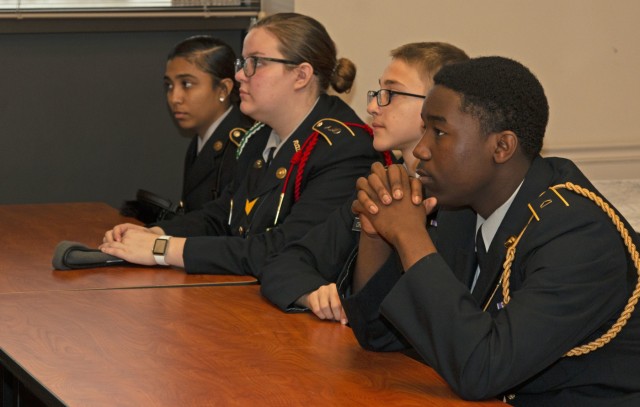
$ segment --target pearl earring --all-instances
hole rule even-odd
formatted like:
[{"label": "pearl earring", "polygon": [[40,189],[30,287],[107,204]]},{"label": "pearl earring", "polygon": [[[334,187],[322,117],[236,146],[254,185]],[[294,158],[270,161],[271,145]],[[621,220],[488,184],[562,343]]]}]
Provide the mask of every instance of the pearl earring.
[{"label": "pearl earring", "polygon": [[225,98],[224,97],[220,97],[219,100],[220,102],[224,102]]}]

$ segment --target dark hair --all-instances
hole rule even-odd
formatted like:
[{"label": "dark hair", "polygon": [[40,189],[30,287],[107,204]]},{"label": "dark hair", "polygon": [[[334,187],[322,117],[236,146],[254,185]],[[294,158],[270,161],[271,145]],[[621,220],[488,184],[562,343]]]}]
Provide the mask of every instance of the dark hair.
[{"label": "dark hair", "polygon": [[415,66],[423,75],[423,79],[428,80],[432,80],[433,76],[439,71],[442,66],[453,63],[465,61],[469,59],[466,53],[460,49],[450,44],[441,42],[417,42],[403,45],[392,50],[390,54],[392,58],[401,60],[405,62],[409,65]]},{"label": "dark hair", "polygon": [[265,28],[279,40],[279,50],[286,59],[299,63],[306,62],[312,66],[317,77],[321,92],[326,92],[330,84],[337,93],[347,92],[351,89],[356,73],[356,68],[352,61],[343,57],[338,60],[335,44],[322,24],[310,17],[295,13],[278,13],[257,21],[251,28]]},{"label": "dark hair", "polygon": [[538,80],[525,66],[513,60],[501,57],[494,56],[471,59],[467,61],[443,67],[434,78],[435,84],[444,86],[460,94],[462,99],[461,110],[471,114],[479,119],[482,131],[486,134],[508,130],[512,131],[516,134],[525,155],[532,159],[541,152],[542,145],[549,114],[548,102],[542,86]]},{"label": "dark hair", "polygon": [[238,85],[235,80],[235,65],[236,55],[232,48],[226,43],[216,38],[210,36],[200,35],[190,37],[177,44],[167,57],[169,61],[180,56],[195,65],[204,72],[208,73],[212,78],[212,82],[214,86],[218,85],[222,79],[230,78],[234,83],[229,96],[231,102],[235,103],[239,102]]}]

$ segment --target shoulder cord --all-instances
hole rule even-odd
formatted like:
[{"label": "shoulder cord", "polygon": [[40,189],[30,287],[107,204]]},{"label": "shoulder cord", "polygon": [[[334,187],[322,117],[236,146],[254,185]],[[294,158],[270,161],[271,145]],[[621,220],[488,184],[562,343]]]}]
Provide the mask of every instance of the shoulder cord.
[{"label": "shoulder cord", "polygon": [[[300,198],[302,190],[302,184],[305,166],[319,138],[320,133],[318,131],[314,131],[305,141],[300,148],[293,156],[290,162],[290,166],[284,181],[282,190],[280,194],[277,210],[274,222],[274,226],[277,225],[280,211],[290,178],[296,165],[298,165],[298,170],[296,174],[294,188],[294,202],[297,202]],[[358,127],[364,129],[367,133],[373,137],[373,131],[368,125],[364,124],[345,122],[344,125],[351,127]],[[385,163],[387,160],[391,163],[390,153],[387,150],[385,157]]]},{"label": "shoulder cord", "polygon": [[252,127],[248,129],[242,139],[241,138],[240,144],[237,149],[235,156],[237,160],[240,156],[242,152],[248,141],[254,134],[265,126],[265,124],[261,122],[256,122]]},{"label": "shoulder cord", "polygon": [[[638,281],[634,290],[620,316],[610,329],[599,338],[587,344],[576,347],[567,352],[564,356],[579,356],[590,352],[602,347],[608,343],[620,332],[627,322],[634,310],[640,296],[640,262],[639,255],[626,227],[612,207],[599,196],[592,192],[570,182],[549,187],[556,193],[555,188],[565,188],[575,193],[583,196],[591,200],[607,214],[619,232],[629,253],[631,258],[638,273]],[[509,280],[511,272],[511,265],[515,257],[516,247],[528,225],[534,217],[532,216],[527,224],[518,236],[519,237],[509,239],[507,253],[505,261],[503,265],[504,269],[501,279],[502,285],[503,301],[505,305],[510,301],[509,288]]]}]

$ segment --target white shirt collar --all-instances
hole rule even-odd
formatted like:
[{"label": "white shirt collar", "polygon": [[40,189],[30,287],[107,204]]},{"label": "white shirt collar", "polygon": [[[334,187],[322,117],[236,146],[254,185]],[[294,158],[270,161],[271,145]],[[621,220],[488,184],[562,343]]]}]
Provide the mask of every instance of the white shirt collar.
[{"label": "white shirt collar", "polygon": [[507,201],[506,201],[498,208],[485,220],[478,213],[475,230],[477,234],[478,229],[482,226],[482,236],[488,252],[491,243],[499,227],[523,183],[523,180]]}]

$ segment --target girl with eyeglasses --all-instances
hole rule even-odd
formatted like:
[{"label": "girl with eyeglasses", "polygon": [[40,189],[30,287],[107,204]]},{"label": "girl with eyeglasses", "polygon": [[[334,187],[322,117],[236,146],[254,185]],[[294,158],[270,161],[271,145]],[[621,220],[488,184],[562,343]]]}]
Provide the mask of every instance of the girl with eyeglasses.
[{"label": "girl with eyeglasses", "polygon": [[[351,210],[352,198],[324,222],[311,230],[304,238],[289,246],[265,264],[261,277],[262,284],[261,293],[284,311],[311,311],[319,318],[347,323],[347,319],[342,307],[335,282],[351,253],[358,249],[359,224]],[[392,58],[379,80],[380,90],[368,92],[367,112],[371,115],[374,134],[374,146],[378,151],[395,150],[401,153],[404,165],[409,173],[414,174],[418,160],[413,155],[413,150],[423,135],[425,128],[420,114],[425,97],[433,84],[433,77],[442,66],[469,59],[464,52],[451,44],[436,42],[407,43],[391,51]]]},{"label": "girl with eyeglasses", "polygon": [[370,165],[382,156],[373,149],[371,131],[340,98],[326,94],[330,85],[337,93],[350,90],[355,74],[355,66],[347,59],[337,59],[335,45],[323,26],[312,18],[294,13],[283,13],[267,17],[251,27],[244,41],[242,58],[236,62],[236,79],[239,83],[240,110],[257,121],[244,137],[237,150],[238,165],[234,182],[221,196],[201,210],[146,228],[129,224],[118,225],[106,233],[101,248],[104,252],[138,264],[163,264],[182,267],[189,273],[242,274],[257,275],[267,257],[280,251],[286,244],[302,237],[312,226],[321,222],[351,195],[357,177],[368,172]]}]

